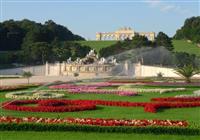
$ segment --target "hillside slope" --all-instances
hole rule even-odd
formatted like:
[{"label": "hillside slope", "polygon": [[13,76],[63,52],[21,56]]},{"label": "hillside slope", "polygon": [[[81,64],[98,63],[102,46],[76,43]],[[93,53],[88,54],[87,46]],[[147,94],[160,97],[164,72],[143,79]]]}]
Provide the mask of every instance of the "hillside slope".
[{"label": "hillside slope", "polygon": [[200,50],[199,46],[198,48],[196,44],[190,43],[184,40],[173,40],[173,44],[175,49],[174,51],[179,52],[186,52],[190,54],[195,54],[199,56],[200,56]]},{"label": "hillside slope", "polygon": [[[200,50],[199,46],[198,48],[196,44],[190,43],[184,40],[174,40],[172,41],[174,46],[174,51],[179,52],[186,52],[190,54],[195,54],[199,56],[200,56]],[[103,48],[107,47],[117,42],[115,41],[76,41],[79,43],[83,45],[85,45],[89,46],[94,49],[95,49],[98,53],[100,49]]]},{"label": "hillside slope", "polygon": [[76,41],[82,45],[86,45],[89,46],[94,49],[95,49],[98,53],[100,49],[103,48],[107,47],[117,42],[118,41]]}]

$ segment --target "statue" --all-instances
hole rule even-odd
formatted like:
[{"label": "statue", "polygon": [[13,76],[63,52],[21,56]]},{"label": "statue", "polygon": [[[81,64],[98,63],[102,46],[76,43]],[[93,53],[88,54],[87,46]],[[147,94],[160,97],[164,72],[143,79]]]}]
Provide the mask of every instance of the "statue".
[{"label": "statue", "polygon": [[91,56],[95,55],[94,49],[90,50],[90,51],[88,55]]},{"label": "statue", "polygon": [[117,64],[116,59],[113,58],[111,62],[113,64]]},{"label": "statue", "polygon": [[67,62],[68,64],[72,62],[71,59],[71,58],[70,56],[67,60]]},{"label": "statue", "polygon": [[107,63],[107,60],[103,57],[101,57],[99,62],[97,63],[99,64],[103,64]]},{"label": "statue", "polygon": [[80,58],[78,56],[75,62],[76,64],[80,64]]}]

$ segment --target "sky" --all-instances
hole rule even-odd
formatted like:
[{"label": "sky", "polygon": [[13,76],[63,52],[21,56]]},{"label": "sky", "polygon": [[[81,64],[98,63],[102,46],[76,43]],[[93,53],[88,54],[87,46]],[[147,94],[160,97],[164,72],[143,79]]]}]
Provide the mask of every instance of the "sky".
[{"label": "sky", "polygon": [[89,40],[94,40],[96,32],[113,32],[122,27],[130,27],[138,32],[143,32],[153,31],[157,33],[160,31],[162,31],[171,36],[175,35],[176,30],[180,28],[184,23],[185,19],[194,16],[200,16],[200,0],[0,0],[0,22],[11,19],[17,20],[28,19],[33,20],[37,22],[43,23],[48,20],[52,20],[59,24],[64,25],[74,33],[80,35]]}]

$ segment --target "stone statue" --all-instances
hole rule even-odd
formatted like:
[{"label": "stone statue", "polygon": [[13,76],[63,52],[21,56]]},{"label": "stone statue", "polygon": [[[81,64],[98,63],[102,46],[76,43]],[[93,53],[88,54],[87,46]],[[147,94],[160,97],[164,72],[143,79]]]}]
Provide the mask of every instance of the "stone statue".
[{"label": "stone statue", "polygon": [[75,62],[76,64],[80,64],[80,58],[78,57]]},{"label": "stone statue", "polygon": [[90,50],[90,51],[88,55],[91,56],[95,55],[94,49]]},{"label": "stone statue", "polygon": [[72,62],[71,59],[71,58],[70,56],[67,60],[67,62],[68,64]]},{"label": "stone statue", "polygon": [[111,62],[113,64],[117,64],[116,59],[113,58]]},{"label": "stone statue", "polygon": [[103,57],[101,57],[99,62],[97,63],[99,64],[103,64],[107,63],[107,60]]}]

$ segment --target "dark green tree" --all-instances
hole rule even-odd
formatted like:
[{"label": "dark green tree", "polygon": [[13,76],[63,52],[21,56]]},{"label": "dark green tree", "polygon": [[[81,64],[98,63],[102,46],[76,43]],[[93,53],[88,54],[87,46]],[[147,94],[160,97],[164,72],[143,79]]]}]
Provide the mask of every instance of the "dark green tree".
[{"label": "dark green tree", "polygon": [[34,75],[32,73],[28,71],[29,72],[23,72],[22,76],[27,79],[28,85],[30,81],[30,78]]},{"label": "dark green tree", "polygon": [[190,65],[196,68],[197,67],[199,67],[199,63],[200,59],[196,57],[197,56],[193,54],[189,54],[185,52],[176,52],[174,53],[175,57],[175,63],[177,67],[184,67],[186,65]]},{"label": "dark green tree", "polygon": [[24,50],[24,57],[27,61],[28,64],[43,64],[47,61],[49,60],[51,53],[51,48],[49,44],[45,42],[35,42],[37,43],[32,43],[27,46]]},{"label": "dark green tree", "polygon": [[184,25],[181,27],[182,28],[177,30],[175,35],[174,36],[175,39],[181,39],[190,40],[196,43],[200,43],[200,16],[196,16],[198,17],[192,17],[185,20]]},{"label": "dark green tree", "polygon": [[170,38],[164,33],[163,32],[159,32],[156,38],[156,41],[155,42],[157,46],[162,46],[166,48],[167,50],[172,51],[174,48],[172,44],[172,42]]}]

